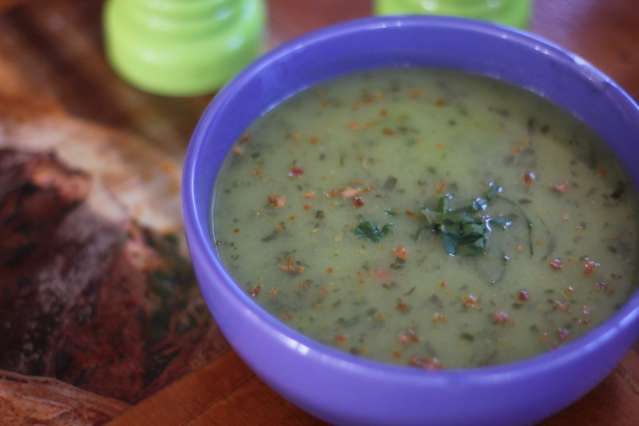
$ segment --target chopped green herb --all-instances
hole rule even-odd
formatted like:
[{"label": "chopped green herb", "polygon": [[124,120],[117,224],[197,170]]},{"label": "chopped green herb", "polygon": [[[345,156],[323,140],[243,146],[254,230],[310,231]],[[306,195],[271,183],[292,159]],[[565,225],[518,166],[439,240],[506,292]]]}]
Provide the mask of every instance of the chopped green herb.
[{"label": "chopped green herb", "polygon": [[439,199],[436,209],[424,208],[422,213],[429,227],[435,232],[441,235],[444,248],[449,255],[476,256],[485,252],[488,241],[493,225],[507,230],[512,224],[512,220],[505,217],[493,217],[479,214],[488,208],[489,202],[495,198],[503,191],[501,187],[491,182],[489,188],[483,196],[475,198],[470,205],[455,209],[451,207],[453,198],[452,194],[446,194]]},{"label": "chopped green herb", "polygon": [[381,227],[369,221],[362,221],[353,231],[354,234],[360,238],[364,239],[368,239],[373,242],[378,242],[392,231],[392,223],[386,223]]}]

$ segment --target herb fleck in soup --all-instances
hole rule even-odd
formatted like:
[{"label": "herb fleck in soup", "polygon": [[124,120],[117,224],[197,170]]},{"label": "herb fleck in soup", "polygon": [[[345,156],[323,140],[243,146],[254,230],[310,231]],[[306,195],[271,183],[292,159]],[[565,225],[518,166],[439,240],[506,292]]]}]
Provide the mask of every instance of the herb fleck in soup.
[{"label": "herb fleck in soup", "polygon": [[475,367],[511,362],[551,350],[599,325],[624,303],[635,288],[638,231],[636,193],[629,179],[600,139],[582,123],[536,95],[491,79],[449,71],[422,69],[388,69],[355,74],[313,87],[296,95],[256,121],[236,143],[217,180],[213,213],[215,242],[224,263],[239,284],[264,308],[304,334],[357,355],[426,369]]}]

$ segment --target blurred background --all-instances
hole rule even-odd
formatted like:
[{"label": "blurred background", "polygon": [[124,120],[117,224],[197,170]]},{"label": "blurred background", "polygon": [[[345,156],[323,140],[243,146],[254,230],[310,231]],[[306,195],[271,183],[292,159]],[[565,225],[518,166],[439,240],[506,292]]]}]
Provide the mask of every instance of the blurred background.
[{"label": "blurred background", "polygon": [[[100,0],[0,0],[0,90],[56,103],[74,115],[133,132],[155,143],[160,148],[174,155],[182,152],[199,114],[210,99],[210,95],[186,99],[166,98],[150,95],[133,88],[115,75],[105,58],[104,52],[101,15],[104,2]],[[635,47],[639,17],[633,0],[535,0],[529,29],[582,55],[616,79],[635,97],[639,94],[639,80],[634,78],[639,71],[639,54]],[[370,0],[316,0],[311,2],[292,0],[268,0],[265,49],[271,48],[302,33],[341,21],[370,15],[374,12]]]}]

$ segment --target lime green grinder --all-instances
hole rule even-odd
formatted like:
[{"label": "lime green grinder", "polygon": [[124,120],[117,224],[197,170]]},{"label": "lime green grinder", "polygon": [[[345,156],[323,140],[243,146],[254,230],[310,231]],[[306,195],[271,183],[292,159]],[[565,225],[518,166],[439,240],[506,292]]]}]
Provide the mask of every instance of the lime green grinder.
[{"label": "lime green grinder", "polygon": [[518,28],[527,28],[530,18],[532,5],[531,0],[375,0],[374,6],[376,15],[385,15],[426,14],[458,16],[490,21]]},{"label": "lime green grinder", "polygon": [[265,6],[263,0],[106,0],[103,18],[106,54],[115,71],[125,80],[137,88],[160,95],[181,96],[197,95],[212,92],[219,88],[260,53],[265,25]]}]

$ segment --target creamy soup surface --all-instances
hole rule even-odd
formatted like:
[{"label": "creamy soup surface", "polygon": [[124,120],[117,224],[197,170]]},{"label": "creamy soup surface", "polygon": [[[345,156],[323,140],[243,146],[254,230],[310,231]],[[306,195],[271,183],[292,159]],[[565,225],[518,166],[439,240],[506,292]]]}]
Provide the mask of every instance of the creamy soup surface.
[{"label": "creamy soup surface", "polygon": [[224,164],[215,189],[212,219],[216,248],[233,277],[258,304],[294,328],[315,339],[356,355],[427,369],[477,367],[511,362],[548,351],[587,332],[613,314],[635,290],[638,231],[636,194],[630,180],[599,138],[579,121],[536,95],[491,79],[451,71],[407,68],[358,73],[318,85],[292,97],[256,121],[239,139]]}]

